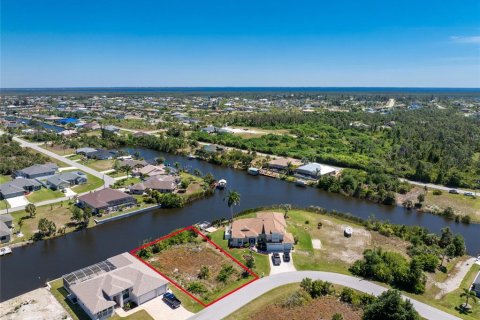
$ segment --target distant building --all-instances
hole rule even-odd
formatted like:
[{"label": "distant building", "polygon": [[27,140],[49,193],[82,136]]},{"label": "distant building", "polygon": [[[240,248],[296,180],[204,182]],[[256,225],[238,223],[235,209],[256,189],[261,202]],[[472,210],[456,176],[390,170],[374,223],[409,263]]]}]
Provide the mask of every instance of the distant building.
[{"label": "distant building", "polygon": [[102,320],[111,317],[114,313],[114,308],[122,308],[127,302],[131,302],[139,306],[149,301],[166,293],[168,288],[168,281],[156,272],[141,262],[129,253],[123,253],[91,266],[73,272],[63,276],[63,280],[64,288],[71,294],[70,298],[78,303],[78,304],[92,320]]},{"label": "distant building", "polygon": [[210,125],[206,127],[201,129],[202,132],[205,132],[210,134],[215,133],[218,131],[218,128],[212,125]]},{"label": "distant building", "polygon": [[71,187],[76,185],[83,184],[87,183],[87,175],[80,171],[73,171],[71,172],[65,172],[49,177],[46,181],[46,185],[53,190],[60,190]]},{"label": "distant building", "polygon": [[127,166],[131,168],[131,169],[136,168],[141,168],[146,166],[149,164],[144,160],[125,159],[120,161],[119,162],[119,166],[122,167]]},{"label": "distant building", "polygon": [[297,167],[303,163],[299,160],[291,158],[277,158],[268,162],[268,167],[273,170],[282,171],[287,169],[290,162],[293,167]]},{"label": "distant building", "polygon": [[58,170],[58,166],[56,164],[52,163],[47,163],[43,164],[36,164],[26,168],[19,170],[14,173],[14,177],[21,177],[31,179],[39,179],[46,178],[46,177],[54,175]]},{"label": "distant building", "polygon": [[77,154],[81,154],[86,155],[88,153],[94,152],[98,150],[97,149],[89,147],[84,147],[82,148],[78,148],[75,153]]},{"label": "distant building", "polygon": [[118,131],[121,130],[117,127],[112,125],[106,125],[108,126],[104,127],[104,130],[114,133],[120,132]]},{"label": "distant building", "polygon": [[154,176],[150,178],[145,181],[132,185],[128,187],[131,193],[136,194],[142,194],[148,190],[153,190],[157,191],[161,193],[170,193],[174,192],[177,188],[177,180],[174,176],[166,175],[160,175],[158,176]]},{"label": "distant building", "polygon": [[62,119],[56,120],[57,123],[64,125],[70,124],[70,123],[74,124],[78,122],[79,122],[79,120],[75,118],[66,118]]},{"label": "distant building", "polygon": [[113,212],[124,208],[128,208],[133,206],[137,203],[134,197],[123,192],[118,190],[109,188],[105,188],[94,192],[83,195],[78,198],[78,205],[83,208],[89,207],[95,215],[96,214],[103,210],[106,212]]},{"label": "distant building", "polygon": [[11,239],[11,232],[12,234],[11,228],[13,228],[13,217],[9,214],[1,214],[0,217],[0,243],[6,243],[10,241]]},{"label": "distant building", "polygon": [[34,179],[22,178],[18,178],[0,185],[0,199],[7,199],[15,197],[22,196],[28,193],[35,191],[40,190],[42,185],[41,183]]},{"label": "distant building", "polygon": [[87,158],[91,159],[102,160],[107,160],[115,158],[118,154],[118,152],[114,150],[107,150],[99,149],[85,154]]},{"label": "distant building", "polygon": [[317,179],[322,176],[327,175],[335,175],[338,171],[338,170],[334,168],[329,166],[316,163],[308,163],[308,164],[301,166],[296,169],[296,174],[302,177]]},{"label": "distant building", "polygon": [[137,176],[147,176],[151,177],[161,175],[165,175],[168,173],[167,172],[164,165],[154,165],[148,164],[146,165],[147,166],[134,168],[132,171],[132,175]]},{"label": "distant building", "polygon": [[224,151],[224,148],[216,145],[211,144],[209,145],[204,145],[203,150],[204,151],[208,153],[213,153],[220,152]]}]

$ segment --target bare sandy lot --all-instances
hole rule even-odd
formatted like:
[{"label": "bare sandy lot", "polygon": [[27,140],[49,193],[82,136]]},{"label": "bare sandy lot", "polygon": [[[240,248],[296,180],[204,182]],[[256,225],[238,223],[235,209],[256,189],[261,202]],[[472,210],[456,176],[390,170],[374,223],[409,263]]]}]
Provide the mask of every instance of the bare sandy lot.
[{"label": "bare sandy lot", "polygon": [[62,319],[72,319],[60,304],[46,288],[40,288],[4,302],[0,303],[0,318],[4,320],[16,320],[20,319],[25,320],[40,320],[49,319],[53,320]]}]

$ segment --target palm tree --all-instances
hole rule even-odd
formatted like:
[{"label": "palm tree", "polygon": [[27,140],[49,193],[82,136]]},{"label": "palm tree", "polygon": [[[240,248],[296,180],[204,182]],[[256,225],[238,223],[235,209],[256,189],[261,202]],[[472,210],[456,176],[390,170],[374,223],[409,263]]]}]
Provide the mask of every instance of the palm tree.
[{"label": "palm tree", "polygon": [[224,199],[227,203],[227,205],[230,209],[231,213],[231,219],[233,223],[233,206],[239,205],[240,203],[240,195],[239,193],[235,191],[229,190],[228,193]]},{"label": "palm tree", "polygon": [[36,206],[34,204],[30,203],[26,206],[25,210],[29,215],[29,216],[33,218],[34,216],[35,218],[36,212]]},{"label": "palm tree", "polygon": [[289,161],[287,162],[286,173],[287,175],[291,175],[293,173],[293,169],[294,167],[291,161]]},{"label": "palm tree", "polygon": [[465,297],[466,299],[465,303],[460,306],[465,309],[469,309],[470,307],[468,303],[470,299],[474,301],[475,304],[477,300],[475,291],[469,289],[463,288],[463,292],[460,295],[460,297]]},{"label": "palm tree", "polygon": [[127,176],[127,180],[129,177],[129,175],[131,168],[129,165],[122,166],[122,171],[126,172]]}]

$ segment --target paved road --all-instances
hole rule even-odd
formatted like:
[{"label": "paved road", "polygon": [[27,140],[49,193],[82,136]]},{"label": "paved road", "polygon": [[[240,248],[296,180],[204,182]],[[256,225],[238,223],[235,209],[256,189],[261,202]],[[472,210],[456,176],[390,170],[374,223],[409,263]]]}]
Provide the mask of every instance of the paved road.
[{"label": "paved road", "polygon": [[[331,283],[349,287],[359,291],[371,294],[378,295],[387,290],[386,288],[356,277],[335,273],[316,271],[297,271],[278,274],[262,278],[252,283],[206,308],[188,319],[190,320],[201,320],[222,319],[261,295],[277,287],[291,283],[299,282],[304,278],[308,277],[317,281],[317,279],[331,282]],[[427,319],[438,320],[459,320],[461,319],[433,307],[415,300],[409,299],[421,316]]]},{"label": "paved road", "polygon": [[107,175],[104,174],[86,166],[57,154],[43,148],[34,143],[31,143],[17,137],[12,138],[21,144],[22,147],[27,147],[35,150],[46,155],[50,156],[50,157],[65,163],[72,167],[74,167],[86,172],[101,179],[104,179],[106,185],[109,186],[115,183],[115,180]]},{"label": "paved road", "polygon": [[[105,174],[88,167],[64,157],[56,154],[37,145],[37,144],[26,141],[17,137],[12,138],[21,144],[22,147],[27,147],[49,156],[55,159],[63,162],[71,166],[104,180],[106,186],[110,186],[116,182],[115,179]],[[39,202],[34,204],[38,207],[63,201],[69,201],[71,197],[63,197],[61,198],[53,199]],[[13,208],[0,210],[0,214],[8,213],[24,210],[26,206],[21,206]],[[90,192],[86,192],[77,195],[82,195]],[[105,186],[103,186],[96,189],[95,190],[101,189]]]},{"label": "paved road", "polygon": [[408,182],[408,183],[423,187],[427,186],[427,188],[432,189],[436,189],[444,191],[448,191],[453,189],[457,190],[460,194],[464,194],[466,192],[472,192],[474,191],[460,189],[456,188],[447,187],[445,186],[428,183],[424,183],[410,180],[401,178],[399,180]]}]

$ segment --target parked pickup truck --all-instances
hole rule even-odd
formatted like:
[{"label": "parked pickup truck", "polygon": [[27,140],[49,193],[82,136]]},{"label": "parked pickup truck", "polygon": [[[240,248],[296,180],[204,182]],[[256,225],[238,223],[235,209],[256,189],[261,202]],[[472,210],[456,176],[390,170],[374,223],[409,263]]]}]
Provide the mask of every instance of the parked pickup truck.
[{"label": "parked pickup truck", "polygon": [[176,298],[174,294],[170,293],[165,293],[163,296],[162,300],[171,308],[174,309],[178,308],[181,304],[181,301]]}]

